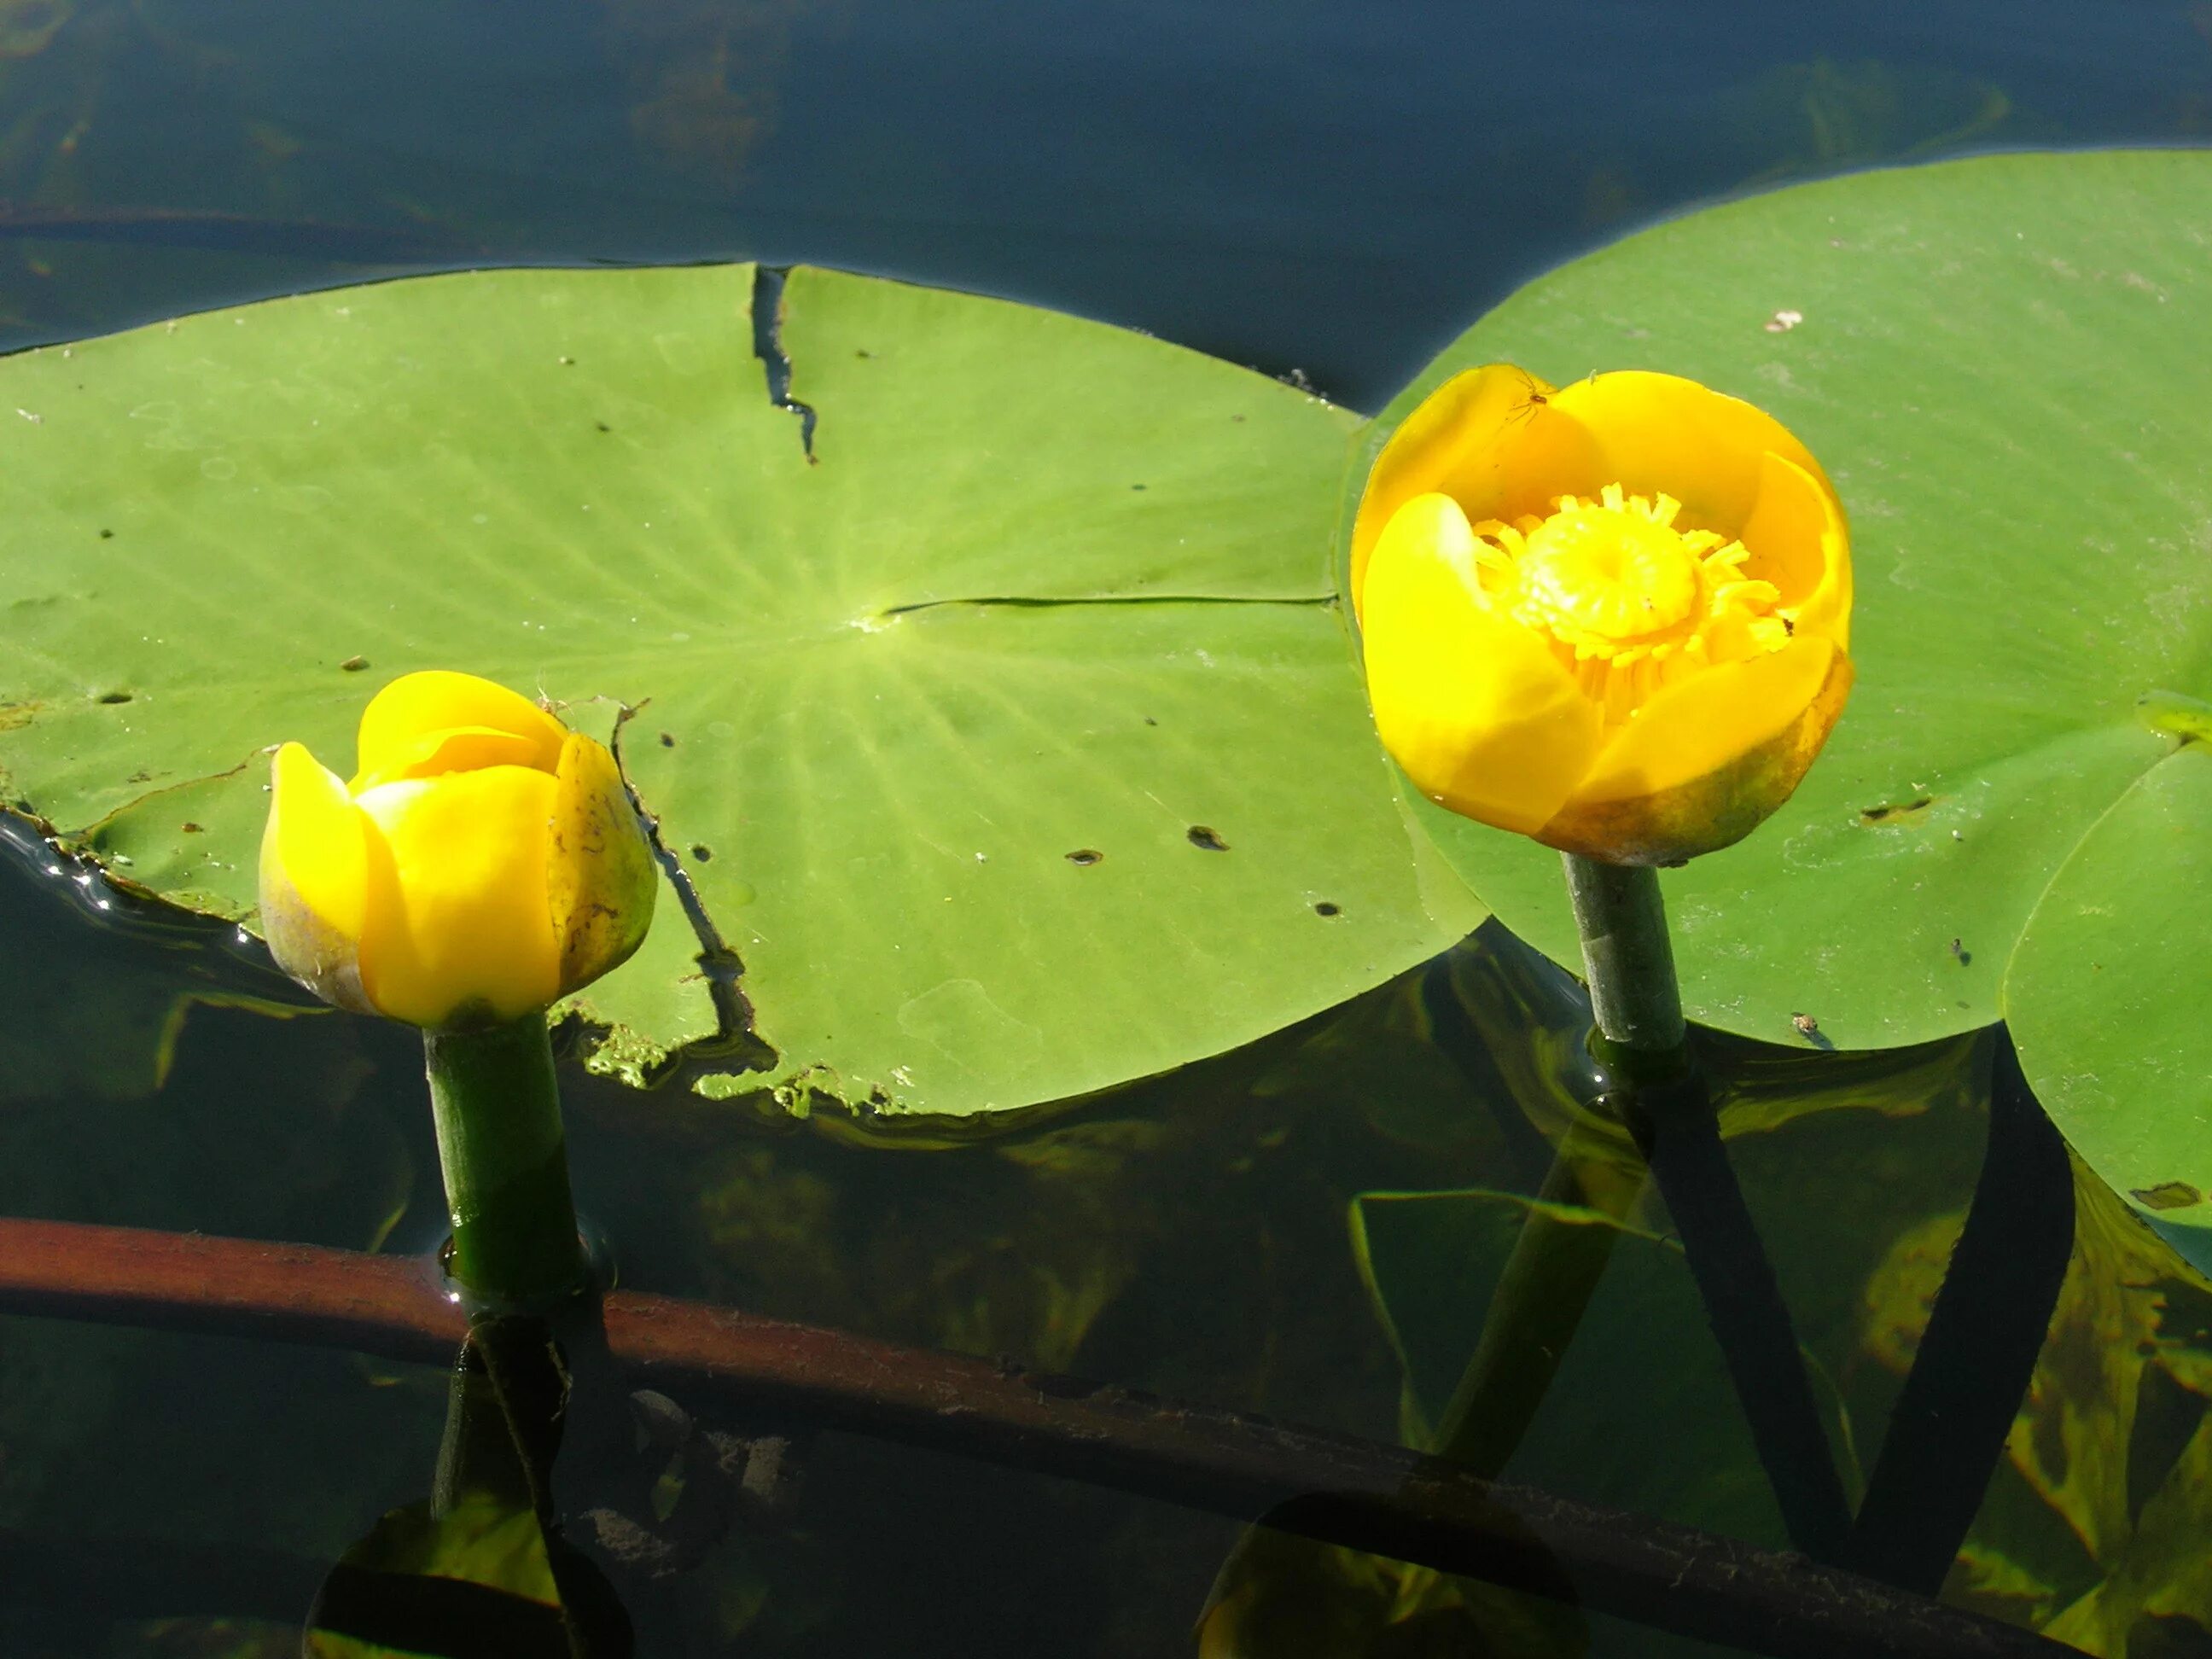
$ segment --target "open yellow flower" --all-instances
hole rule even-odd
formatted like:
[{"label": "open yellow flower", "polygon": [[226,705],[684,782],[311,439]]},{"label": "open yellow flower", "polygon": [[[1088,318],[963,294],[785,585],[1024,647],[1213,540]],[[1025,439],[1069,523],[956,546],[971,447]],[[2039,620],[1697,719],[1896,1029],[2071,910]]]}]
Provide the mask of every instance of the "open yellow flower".
[{"label": "open yellow flower", "polygon": [[1669,864],[1736,842],[1789,797],[1826,738],[1850,687],[1849,538],[1842,507],[1820,467],[1792,434],[1759,409],[1678,377],[1648,372],[1608,372],[1557,390],[1511,365],[1492,365],[1462,373],[1427,398],[1389,440],[1372,468],[1354,526],[1351,575],[1376,723],[1385,745],[1425,793],[1453,811],[1587,858],[1618,864]]},{"label": "open yellow flower", "polygon": [[328,1002],[428,1027],[509,1020],[546,1006],[618,965],[637,948],[649,927],[657,881],[653,854],[609,750],[507,689],[468,674],[427,671],[393,680],[369,702],[358,729],[358,771],[349,784],[321,766],[301,744],[285,743],[274,758],[272,802],[258,866],[261,923],[279,966]]}]

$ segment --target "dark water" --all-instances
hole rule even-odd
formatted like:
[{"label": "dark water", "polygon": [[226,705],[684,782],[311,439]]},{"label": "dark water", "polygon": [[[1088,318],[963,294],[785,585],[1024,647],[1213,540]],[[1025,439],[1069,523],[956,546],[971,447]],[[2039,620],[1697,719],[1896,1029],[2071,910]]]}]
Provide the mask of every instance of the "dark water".
[{"label": "dark water", "polygon": [[[1872,4],[1003,3],[1003,0],[614,0],[298,6],[259,0],[0,0],[0,347],[72,337],[240,298],[458,264],[757,258],[837,264],[1013,296],[1139,327],[1375,407],[1480,310],[1534,272],[1646,220],[1718,195],[1872,163],[2020,144],[2201,142],[2212,129],[2212,7],[2193,3]],[[1449,1392],[1523,1194],[1541,1176],[1513,1131],[1573,1081],[1576,1008],[1555,975],[1489,936],[1439,969],[1208,1065],[951,1149],[877,1142],[569,1077],[578,1191],[635,1285],[1395,1438]],[[0,1212],[414,1251],[442,1231],[418,1048],[409,1033],[310,1011],[229,934],[116,913],[30,843],[0,856]],[[1146,1655],[1180,1652],[1239,1529],[1166,1506],[832,1436],[815,1448],[796,1508],[731,1532],[672,1578],[623,1585],[661,1651],[783,1655]],[[0,1549],[14,1540],[213,1542],[326,1563],[430,1486],[447,1399],[442,1374],[320,1351],[0,1319]],[[2033,1387],[1948,1593],[2008,1619],[2073,1617],[2103,1652],[2212,1652],[2198,1421],[2211,1384],[2205,1288],[2083,1180],[2076,1256]],[[1870,1464],[1982,1153],[1987,1046],[1966,1043],[1875,1062],[1718,1050],[1735,1157],[1808,1355],[1849,1485]],[[1573,1494],[1776,1544],[1782,1534],[1654,1200],[1643,1198],[1558,1388],[1511,1472]],[[0,1653],[256,1656],[300,1650],[296,1616],[144,1618],[116,1596],[18,1572],[0,1583]],[[1487,1629],[1502,1653],[1690,1651],[1634,1629],[1373,1582],[1333,1593],[1377,1629],[1400,1590]],[[1283,1615],[1258,1627],[1268,1656],[1366,1652],[1297,1599],[1352,1569],[1294,1556],[1255,1582]],[[1367,1280],[1346,1219],[1363,1193],[1489,1194],[1366,1203]],[[1464,1016],[1439,1044],[1440,994]]]},{"label": "dark water", "polygon": [[[0,269],[0,344],[70,337],[265,292],[475,259],[815,261],[1000,294],[1128,325],[1275,373],[1297,367],[1341,402],[1376,406],[1448,336],[1527,276],[1643,221],[1723,193],[1871,163],[2014,144],[2199,142],[2212,128],[2212,21],[2186,0],[1860,4],[1420,0],[1014,3],[1010,0],[553,0],[456,7],[421,0],[293,8],[266,0],[14,0],[0,12],[0,50],[23,52],[59,16],[42,48],[0,61],[0,191],[26,216],[82,215],[68,240],[12,238]],[[161,222],[164,212],[236,216],[233,223]]]}]

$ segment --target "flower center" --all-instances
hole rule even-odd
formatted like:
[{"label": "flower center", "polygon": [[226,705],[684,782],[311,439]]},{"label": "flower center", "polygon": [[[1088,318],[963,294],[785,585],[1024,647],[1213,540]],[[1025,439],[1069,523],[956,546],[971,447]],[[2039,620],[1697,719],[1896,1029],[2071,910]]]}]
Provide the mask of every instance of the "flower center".
[{"label": "flower center", "polygon": [[1652,512],[1640,497],[1621,505],[1578,502],[1569,496],[1528,535],[1520,561],[1522,620],[1562,635],[1589,635],[1599,651],[1606,642],[1626,642],[1674,626],[1687,617],[1700,599],[1699,559],[1688,538],[1670,527],[1671,511]]},{"label": "flower center", "polygon": [[1711,531],[1676,529],[1680,504],[1663,493],[1650,500],[1612,483],[1592,500],[1560,495],[1549,516],[1525,515],[1515,525],[1492,520],[1473,526],[1480,542],[1476,555],[1484,594],[1521,624],[1548,636],[1564,662],[1604,709],[1608,725],[1623,723],[1656,691],[1689,672],[1780,648],[1791,634],[1792,617],[1780,608],[1774,586],[1743,575],[1747,549]]}]

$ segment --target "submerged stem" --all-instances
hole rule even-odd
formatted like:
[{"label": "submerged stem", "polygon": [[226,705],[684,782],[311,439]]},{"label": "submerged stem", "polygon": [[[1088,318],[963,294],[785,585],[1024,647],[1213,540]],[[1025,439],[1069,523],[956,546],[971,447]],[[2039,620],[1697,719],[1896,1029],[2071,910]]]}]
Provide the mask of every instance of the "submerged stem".
[{"label": "submerged stem", "polygon": [[[1534,1419],[1567,1352],[1620,1236],[1620,1203],[1595,1206],[1582,1174],[1587,1149],[1577,1145],[1578,1131],[1570,1129],[1535,1199],[1525,1213],[1516,1242],[1492,1290],[1477,1345],[1436,1428],[1436,1451],[1492,1480],[1503,1472]],[[1632,1194],[1606,1191],[1601,1197],[1623,1200]]]},{"label": "submerged stem", "polygon": [[1668,1207],[1792,1544],[1815,1560],[1838,1562],[1849,1545],[1850,1515],[1779,1285],[1725,1152],[1709,1094],[1690,1056],[1656,872],[1647,867],[1606,866],[1567,854],[1566,877],[1582,939],[1601,1056],[1620,1076],[1619,1098]]},{"label": "submerged stem", "polygon": [[463,1291],[487,1306],[512,1310],[544,1307],[584,1287],[588,1274],[571,1195],[557,1085],[548,1031],[542,1015],[534,1012],[515,1021],[482,1029],[434,1029],[424,1031],[427,1069],[453,1237],[448,1273]]}]

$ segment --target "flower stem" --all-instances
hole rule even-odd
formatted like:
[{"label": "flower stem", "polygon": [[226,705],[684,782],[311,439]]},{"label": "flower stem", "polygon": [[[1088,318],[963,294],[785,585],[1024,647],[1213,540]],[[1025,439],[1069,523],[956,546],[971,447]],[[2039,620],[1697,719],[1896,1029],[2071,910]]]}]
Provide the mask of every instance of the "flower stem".
[{"label": "flower stem", "polygon": [[1815,1561],[1838,1562],[1849,1546],[1850,1515],[1786,1305],[1722,1142],[1709,1093],[1690,1056],[1656,872],[1647,867],[1605,866],[1564,854],[1599,1034],[1598,1053],[1620,1079],[1619,1098],[1668,1210],[1791,1541]]},{"label": "flower stem", "polygon": [[1597,1030],[1608,1043],[1643,1062],[1638,1070],[1658,1073],[1686,1072],[1686,1030],[1656,872],[1648,867],[1607,865],[1568,854],[1562,854],[1570,895],[1577,924]]},{"label": "flower stem", "polygon": [[510,1311],[544,1308],[584,1287],[588,1275],[571,1195],[557,1085],[547,1027],[536,1012],[507,1024],[477,1029],[441,1028],[424,1031],[427,1069],[453,1236],[448,1274],[465,1294],[486,1307]]}]

